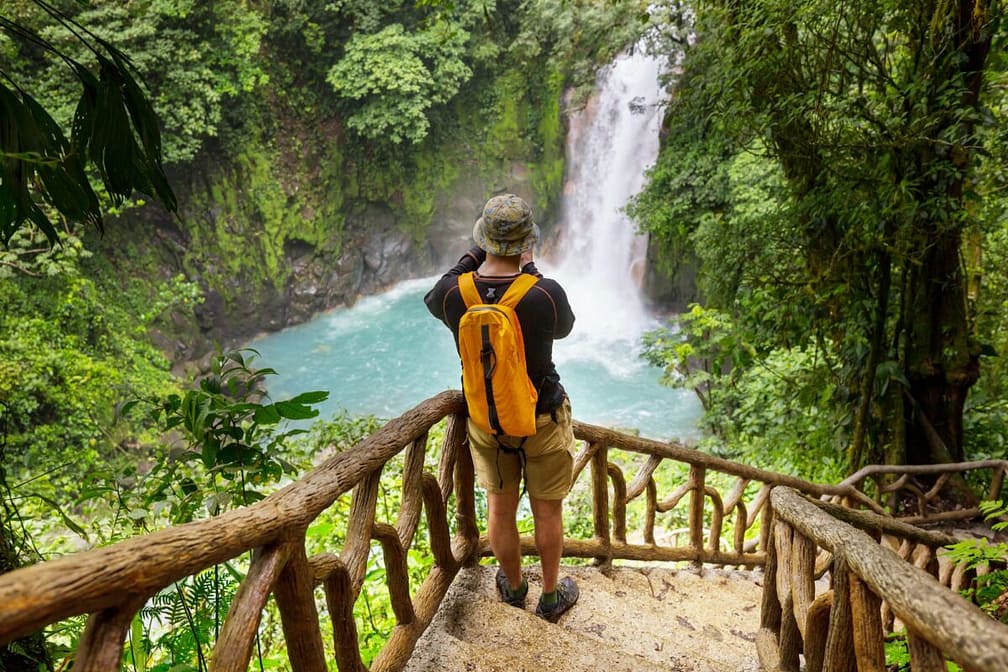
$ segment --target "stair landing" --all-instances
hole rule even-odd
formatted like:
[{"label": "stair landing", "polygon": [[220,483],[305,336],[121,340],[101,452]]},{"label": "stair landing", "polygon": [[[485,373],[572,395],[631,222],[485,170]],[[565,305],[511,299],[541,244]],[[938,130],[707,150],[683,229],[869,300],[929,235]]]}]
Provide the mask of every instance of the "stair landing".
[{"label": "stair landing", "polygon": [[561,575],[572,575],[581,590],[580,601],[554,625],[533,615],[541,584],[538,566],[526,567],[530,588],[527,607],[524,611],[500,603],[494,583],[495,565],[464,569],[455,580],[433,622],[418,643],[406,671],[411,672],[533,672],[545,671],[584,672],[759,672],[755,643],[758,627],[763,574],[760,570],[676,569],[650,567],[616,567],[604,572],[592,567],[561,567]]}]

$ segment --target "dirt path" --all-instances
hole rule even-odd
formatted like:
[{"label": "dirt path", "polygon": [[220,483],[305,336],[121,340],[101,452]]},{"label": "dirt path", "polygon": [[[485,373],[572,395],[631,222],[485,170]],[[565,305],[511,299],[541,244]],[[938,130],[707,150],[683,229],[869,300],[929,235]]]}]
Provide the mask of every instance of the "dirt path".
[{"label": "dirt path", "polygon": [[582,592],[578,604],[554,626],[533,615],[540,584],[537,566],[529,569],[530,592],[525,612],[499,602],[494,585],[495,566],[484,566],[465,570],[457,577],[433,623],[418,644],[407,670],[411,672],[520,672],[524,671],[605,672],[758,672],[754,641],[758,627],[762,572],[705,569],[615,568],[605,574],[593,567],[564,567],[561,572],[575,578]]}]

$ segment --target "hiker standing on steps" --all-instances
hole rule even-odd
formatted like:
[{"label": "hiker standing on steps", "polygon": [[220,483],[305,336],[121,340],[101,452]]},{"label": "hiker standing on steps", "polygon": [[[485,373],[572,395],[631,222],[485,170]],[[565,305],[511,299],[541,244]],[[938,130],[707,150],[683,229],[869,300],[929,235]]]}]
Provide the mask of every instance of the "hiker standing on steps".
[{"label": "hiker standing on steps", "polygon": [[[499,565],[495,583],[504,602],[524,609],[529,584],[522,574],[520,544],[516,518],[522,480],[529,494],[535,529],[535,541],[542,567],[542,593],[535,614],[553,623],[578,600],[579,590],[571,577],[558,580],[563,540],[562,504],[572,484],[574,442],[570,404],[552,361],[552,340],[568,336],[575,320],[565,292],[556,281],[542,277],[531,258],[540,233],[528,204],[515,194],[505,194],[489,199],[472,232],[476,244],[436,284],[424,299],[429,311],[451,329],[458,349],[460,345],[460,322],[472,304],[512,304],[504,294],[516,283],[525,293],[512,308],[521,327],[516,342],[523,343],[526,377],[538,395],[533,410],[528,399],[529,436],[503,434],[492,399],[489,412],[480,414],[470,400],[467,433],[477,479],[487,492],[489,542]],[[491,348],[492,364],[483,359],[489,399],[494,395],[490,380],[499,363]],[[494,378],[494,385],[501,389],[509,382]],[[482,426],[490,415],[490,427]],[[478,298],[471,290],[474,283]]]}]

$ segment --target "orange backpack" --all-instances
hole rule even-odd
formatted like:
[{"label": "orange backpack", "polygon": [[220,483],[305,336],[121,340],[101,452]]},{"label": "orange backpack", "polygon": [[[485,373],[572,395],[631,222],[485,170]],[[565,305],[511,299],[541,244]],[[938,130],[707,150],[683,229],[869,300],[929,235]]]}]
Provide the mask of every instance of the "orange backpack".
[{"label": "orange backpack", "polygon": [[484,303],[475,287],[474,272],[459,276],[459,288],[467,309],[459,321],[458,347],[462,365],[462,384],[471,419],[481,428],[494,435],[525,437],[536,434],[535,411],[538,393],[528,376],[522,331],[514,308],[537,281],[539,277],[529,274],[520,274],[496,304]]}]

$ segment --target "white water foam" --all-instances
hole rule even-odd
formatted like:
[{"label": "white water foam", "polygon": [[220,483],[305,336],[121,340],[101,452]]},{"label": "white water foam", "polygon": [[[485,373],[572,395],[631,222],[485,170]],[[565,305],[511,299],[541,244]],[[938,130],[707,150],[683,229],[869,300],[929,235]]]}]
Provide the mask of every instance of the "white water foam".
[{"label": "white water foam", "polygon": [[614,376],[626,376],[646,365],[637,357],[641,333],[656,325],[641,297],[641,282],[645,262],[646,240],[623,212],[626,205],[644,186],[645,172],[658,157],[662,99],[660,83],[661,61],[637,47],[620,56],[615,62],[599,73],[596,92],[584,108],[571,116],[567,148],[567,172],[559,240],[553,260],[546,259],[539,265],[546,275],[556,278],[566,289],[577,319],[574,333],[555,353],[559,367],[570,360],[596,361]]}]

